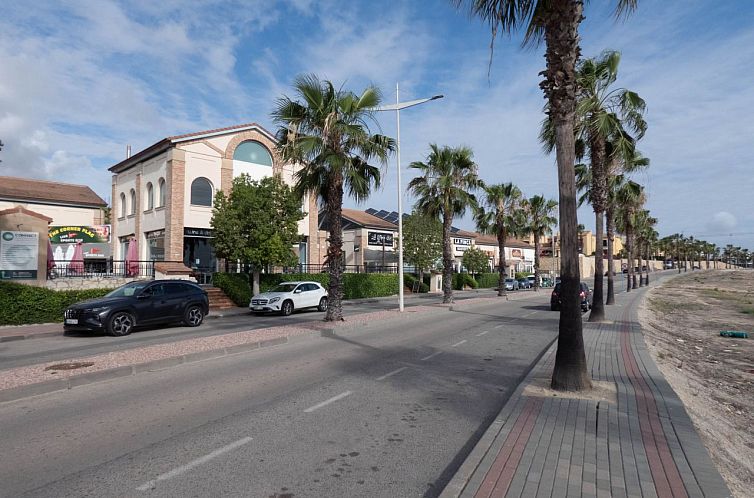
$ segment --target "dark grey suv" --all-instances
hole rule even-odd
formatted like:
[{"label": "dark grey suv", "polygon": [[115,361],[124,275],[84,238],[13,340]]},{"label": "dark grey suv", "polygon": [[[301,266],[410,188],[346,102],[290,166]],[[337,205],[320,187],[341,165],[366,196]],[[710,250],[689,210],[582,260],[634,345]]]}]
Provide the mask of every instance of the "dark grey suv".
[{"label": "dark grey suv", "polygon": [[71,305],[64,313],[64,331],[103,331],[112,336],[124,336],[130,334],[136,326],[142,326],[176,322],[181,322],[187,326],[194,327],[200,325],[208,311],[208,299],[206,291],[194,283],[180,280],[158,280],[154,281],[133,281],[116,289],[101,298],[84,301]]}]

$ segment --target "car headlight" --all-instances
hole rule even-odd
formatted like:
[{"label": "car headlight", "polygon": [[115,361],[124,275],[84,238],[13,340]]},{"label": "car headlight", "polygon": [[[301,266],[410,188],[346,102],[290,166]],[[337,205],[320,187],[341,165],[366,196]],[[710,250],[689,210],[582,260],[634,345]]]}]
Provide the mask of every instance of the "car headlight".
[{"label": "car headlight", "polygon": [[96,308],[92,308],[84,309],[83,312],[86,313],[93,313],[98,314],[105,311],[109,309],[108,307],[94,307]]},{"label": "car headlight", "polygon": [[280,297],[274,297],[269,300],[269,304],[271,304],[279,301],[280,299]]}]

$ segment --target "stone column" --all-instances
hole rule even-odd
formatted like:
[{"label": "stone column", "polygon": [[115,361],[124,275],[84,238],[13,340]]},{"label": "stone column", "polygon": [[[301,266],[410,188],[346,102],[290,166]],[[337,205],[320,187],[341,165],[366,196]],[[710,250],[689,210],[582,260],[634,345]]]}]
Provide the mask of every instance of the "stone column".
[{"label": "stone column", "polygon": [[183,261],[183,238],[185,203],[185,155],[183,151],[173,148],[168,155],[166,171],[167,195],[166,202],[165,241],[166,261]]}]

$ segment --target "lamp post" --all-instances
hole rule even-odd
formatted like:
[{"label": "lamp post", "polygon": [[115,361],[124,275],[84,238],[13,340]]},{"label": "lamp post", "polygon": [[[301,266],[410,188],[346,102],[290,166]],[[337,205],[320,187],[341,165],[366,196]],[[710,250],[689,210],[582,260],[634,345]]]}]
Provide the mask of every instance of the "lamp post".
[{"label": "lamp post", "polygon": [[434,100],[443,98],[443,95],[436,95],[431,97],[404,102],[400,102],[399,93],[399,84],[396,82],[396,104],[381,106],[374,109],[376,111],[395,111],[397,128],[396,135],[397,178],[398,204],[398,264],[399,286],[399,311],[404,312],[404,289],[403,266],[403,217],[402,200],[403,196],[401,180],[400,138],[400,110],[419,105]]}]

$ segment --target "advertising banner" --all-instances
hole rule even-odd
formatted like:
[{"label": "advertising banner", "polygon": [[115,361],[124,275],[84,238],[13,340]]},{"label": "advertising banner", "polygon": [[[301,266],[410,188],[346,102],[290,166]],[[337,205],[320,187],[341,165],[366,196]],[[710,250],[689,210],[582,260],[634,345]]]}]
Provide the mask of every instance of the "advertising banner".
[{"label": "advertising banner", "polygon": [[37,279],[39,238],[38,233],[34,232],[6,231],[0,232],[0,279]]},{"label": "advertising banner", "polygon": [[393,233],[384,233],[368,231],[368,245],[377,246],[383,246],[383,245],[387,248],[393,248]]},{"label": "advertising banner", "polygon": [[111,239],[111,225],[95,225],[91,226],[50,226],[48,233],[51,244],[68,244],[81,242],[84,243],[110,243]]}]

